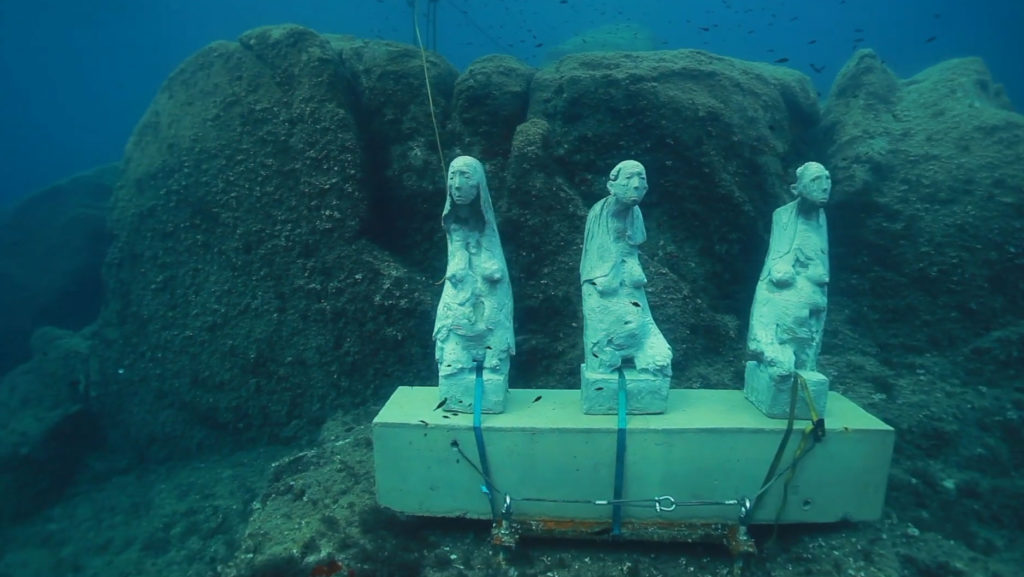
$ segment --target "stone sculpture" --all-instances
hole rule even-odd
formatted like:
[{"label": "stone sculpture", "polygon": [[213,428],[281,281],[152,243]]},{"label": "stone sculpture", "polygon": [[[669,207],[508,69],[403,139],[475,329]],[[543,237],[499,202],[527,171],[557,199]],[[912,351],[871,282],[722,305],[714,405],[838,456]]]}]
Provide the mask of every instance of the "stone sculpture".
[{"label": "stone sculpture", "polygon": [[478,363],[482,374],[481,412],[492,413],[504,412],[507,397],[510,357],[514,354],[513,313],[512,292],[483,166],[477,159],[461,155],[449,165],[446,201],[442,216],[442,223],[447,239],[447,268],[433,333],[441,399],[446,411],[473,412]]},{"label": "stone sculpture", "polygon": [[648,190],[645,169],[639,162],[628,160],[619,163],[611,172],[607,185],[609,195],[595,204],[588,213],[580,271],[583,310],[585,362],[581,366],[582,398],[583,412],[589,414],[615,414],[618,410],[619,370],[625,375],[628,413],[663,413],[666,409],[671,373],[672,350],[653,320],[645,292],[647,281],[638,259],[639,247],[647,238],[639,204]]},{"label": "stone sculpture", "polygon": [[[797,372],[807,382],[811,399],[820,416],[824,415],[829,384],[827,378],[816,370],[826,315],[829,268],[827,225],[824,208],[830,197],[831,181],[829,172],[819,163],[809,161],[796,170],[797,181],[790,188],[796,199],[774,211],[767,256],[755,290],[748,336],[748,361],[746,365],[744,391],[747,398],[770,418],[788,418]],[[806,419],[812,417],[802,384],[797,389],[796,418]]]}]

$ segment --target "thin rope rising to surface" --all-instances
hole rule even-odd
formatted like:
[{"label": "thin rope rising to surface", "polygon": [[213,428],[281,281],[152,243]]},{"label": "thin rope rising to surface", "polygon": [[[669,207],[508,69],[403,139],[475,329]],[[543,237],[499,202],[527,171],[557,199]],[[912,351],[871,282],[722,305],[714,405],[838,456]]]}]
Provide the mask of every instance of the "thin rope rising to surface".
[{"label": "thin rope rising to surface", "polygon": [[430,81],[425,52],[418,23],[418,2],[414,1],[413,6],[413,14],[414,28],[418,45],[421,53],[421,59],[425,80],[431,119],[433,126],[436,144],[441,166],[443,178],[447,180],[447,169],[444,157],[443,149],[441,144],[438,125],[435,114]]}]

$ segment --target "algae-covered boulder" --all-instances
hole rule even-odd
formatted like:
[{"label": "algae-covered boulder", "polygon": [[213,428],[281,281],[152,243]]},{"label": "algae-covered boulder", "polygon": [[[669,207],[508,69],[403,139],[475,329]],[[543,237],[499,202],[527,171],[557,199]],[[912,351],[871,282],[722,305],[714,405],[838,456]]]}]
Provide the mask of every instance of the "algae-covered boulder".
[{"label": "algae-covered boulder", "polygon": [[892,356],[900,352],[962,354],[969,350],[978,357],[975,372],[991,357],[991,369],[1002,373],[1013,365],[997,361],[1007,355],[991,349],[999,341],[1020,351],[1019,325],[1024,321],[1024,168],[1024,117],[1013,112],[1004,92],[978,58],[949,60],[905,80],[897,79],[871,50],[857,53],[840,73],[825,110],[825,126],[830,145],[827,161],[836,187],[833,212],[843,217],[833,221],[834,259],[843,265],[839,273],[851,278],[844,295],[859,307],[858,326]]},{"label": "algae-covered boulder", "polygon": [[[361,231],[369,241],[388,251],[406,265],[417,267],[431,261],[436,246],[443,246],[443,235],[438,224],[444,199],[447,168],[439,160],[434,121],[443,146],[447,147],[450,111],[457,71],[441,57],[433,53],[423,55],[411,46],[399,43],[342,36],[327,36],[341,65],[351,79],[352,116],[358,130],[363,161],[360,184],[368,201],[366,217],[361,221]],[[425,72],[430,79],[430,95],[427,90]]]},{"label": "algae-covered boulder", "polygon": [[[873,51],[856,52],[837,78],[825,110],[823,126],[834,187],[829,219],[834,283],[830,289],[830,323],[837,321],[838,373],[848,394],[896,429],[897,439],[887,499],[901,521],[960,542],[989,557],[1009,548],[999,542],[1017,533],[1023,515],[1022,489],[1012,473],[1021,467],[1021,453],[1012,449],[1022,444],[1020,369],[1024,338],[1024,200],[1024,118],[1016,114],[979,59],[948,60],[905,80],[896,77]],[[851,335],[871,346],[867,352],[853,351]]]},{"label": "algae-covered boulder", "polygon": [[454,109],[453,122],[456,141],[461,153],[490,160],[492,166],[505,160],[508,156],[516,127],[525,120],[529,102],[529,88],[536,70],[508,55],[490,55],[473,62],[458,79],[454,88]]},{"label": "algae-covered boulder", "polygon": [[89,340],[82,335],[51,327],[41,327],[31,337],[32,359],[9,372],[0,382],[0,527],[33,514],[53,503],[75,479],[75,475],[83,459],[100,444],[103,436],[91,407],[93,375],[89,352]]},{"label": "algae-covered boulder", "polygon": [[[400,229],[388,200],[375,196],[392,187],[387,161],[406,149],[382,143],[412,119],[402,112],[399,89],[390,89],[386,78],[372,85],[354,64],[358,43],[342,57],[330,41],[301,26],[283,26],[249,31],[236,42],[217,42],[189,58],[168,78],[135,131],[125,151],[124,174],[112,200],[114,242],[105,266],[110,298],[97,327],[105,388],[118,392],[102,404],[119,432],[116,438],[158,456],[162,450],[189,451],[211,443],[290,440],[314,430],[327,414],[344,407],[379,401],[394,386],[431,378],[431,349],[405,343],[430,339],[432,287],[425,277],[411,273],[378,243]],[[423,70],[408,65],[391,82],[400,88]],[[396,53],[394,47],[369,46],[384,55]],[[416,62],[419,53],[404,50],[405,61]],[[367,119],[370,114],[387,127],[375,128]]]},{"label": "algae-covered boulder", "polygon": [[34,330],[47,325],[76,331],[94,321],[100,309],[103,291],[101,269],[110,240],[107,224],[109,198],[120,173],[119,165],[104,166],[69,178],[23,198],[0,216],[0,375],[31,358],[30,337]]},{"label": "algae-covered boulder", "polygon": [[764,252],[771,211],[784,202],[789,170],[806,160],[803,147],[818,118],[817,102],[808,78],[792,71],[689,50],[666,52],[583,54],[569,56],[537,73],[531,84],[529,118],[516,132],[506,175],[503,236],[512,248],[506,251],[515,281],[518,332],[522,337],[517,367],[528,380],[575,386],[582,348],[578,269],[587,210],[606,193],[608,173],[620,160],[635,159],[645,165],[650,188],[642,204],[649,240],[641,248],[653,316],[676,353],[676,386],[733,386],[731,370],[740,368],[749,301]]}]

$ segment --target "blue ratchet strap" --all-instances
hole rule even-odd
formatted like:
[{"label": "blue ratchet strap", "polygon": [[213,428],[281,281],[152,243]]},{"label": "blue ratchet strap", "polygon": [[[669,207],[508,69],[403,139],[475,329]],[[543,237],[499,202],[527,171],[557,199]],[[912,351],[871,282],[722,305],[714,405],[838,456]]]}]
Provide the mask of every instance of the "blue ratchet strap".
[{"label": "blue ratchet strap", "polygon": [[626,444],[626,413],[627,409],[626,378],[621,366],[618,370],[618,415],[617,438],[615,470],[612,517],[612,536],[621,536],[622,508],[621,501],[623,497],[624,463]]},{"label": "blue ratchet strap", "polygon": [[476,372],[474,396],[473,421],[474,432],[481,470],[484,482],[481,490],[487,495],[492,513],[492,519],[498,520],[498,511],[496,507],[493,488],[491,484],[491,478],[482,431],[483,378],[483,362],[479,360],[476,363]]}]

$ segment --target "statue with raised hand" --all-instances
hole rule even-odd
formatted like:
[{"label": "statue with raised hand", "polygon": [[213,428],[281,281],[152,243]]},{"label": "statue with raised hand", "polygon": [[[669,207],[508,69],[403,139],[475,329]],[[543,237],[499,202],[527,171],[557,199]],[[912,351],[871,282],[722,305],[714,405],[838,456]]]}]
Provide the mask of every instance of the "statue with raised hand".
[{"label": "statue with raised hand", "polygon": [[796,183],[789,187],[796,199],[774,211],[768,251],[757,285],[752,306],[747,346],[749,358],[746,365],[744,391],[747,398],[769,417],[789,418],[793,390],[797,393],[796,418],[811,418],[813,406],[819,416],[824,415],[828,389],[828,379],[817,371],[817,360],[821,345],[826,313],[829,269],[827,223],[824,208],[830,198],[831,176],[824,166],[816,162],[807,162],[796,170]]},{"label": "statue with raised hand", "polygon": [[585,360],[581,368],[583,411],[589,414],[607,414],[617,412],[620,382],[626,387],[627,409],[629,413],[659,413],[665,411],[671,374],[672,350],[653,320],[645,292],[647,280],[639,261],[639,246],[646,241],[646,232],[639,204],[648,190],[645,168],[638,162],[628,159],[620,163],[611,171],[607,185],[608,195],[593,206],[588,214],[580,271],[583,311]]}]

